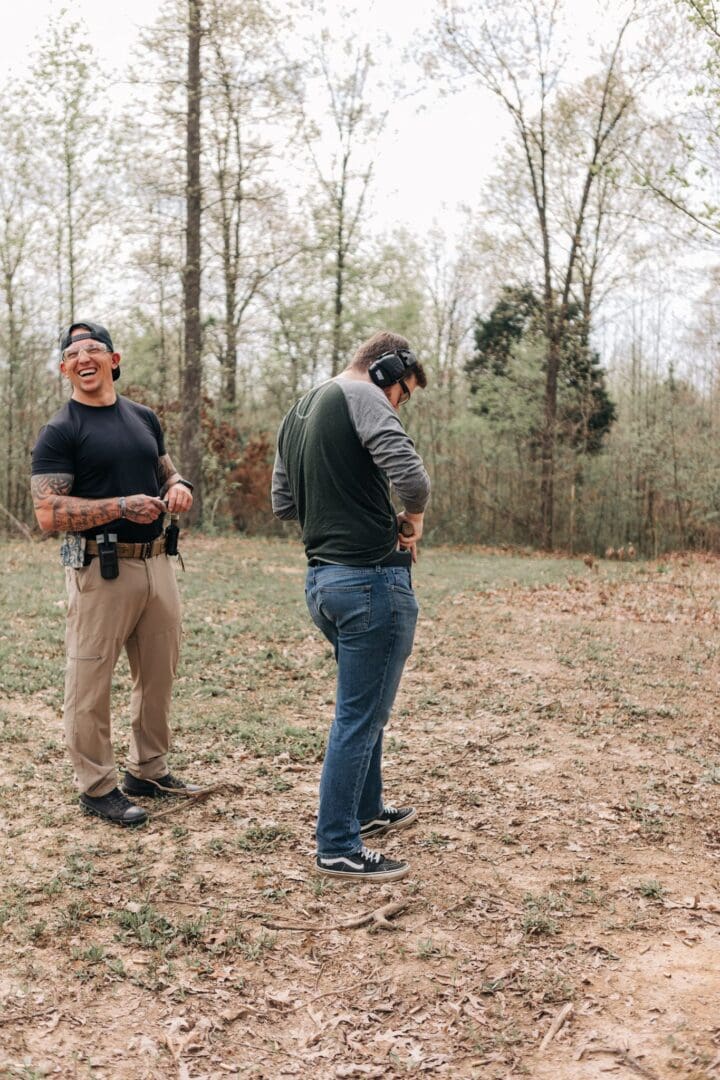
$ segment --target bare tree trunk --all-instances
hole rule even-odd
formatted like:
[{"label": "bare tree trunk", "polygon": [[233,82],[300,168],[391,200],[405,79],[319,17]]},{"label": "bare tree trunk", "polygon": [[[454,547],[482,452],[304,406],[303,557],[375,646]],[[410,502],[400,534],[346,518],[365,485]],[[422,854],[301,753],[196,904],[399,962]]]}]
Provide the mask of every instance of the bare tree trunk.
[{"label": "bare tree trunk", "polygon": [[7,308],[8,328],[8,358],[7,411],[6,508],[10,512],[16,511],[15,501],[13,496],[14,464],[15,447],[14,442],[15,396],[16,392],[15,381],[15,374],[18,369],[18,353],[17,330],[15,315],[13,278],[10,274],[6,272],[5,283],[5,296]]},{"label": "bare tree trunk", "polygon": [[166,285],[164,271],[164,260],[163,237],[161,222],[159,219],[156,234],[157,244],[158,296],[157,300],[159,333],[158,348],[158,378],[160,399],[164,404],[168,398],[168,360],[166,334]]},{"label": "bare tree trunk", "polygon": [[202,522],[202,436],[201,427],[202,371],[201,363],[202,335],[200,312],[201,282],[201,186],[200,163],[201,140],[200,123],[201,75],[200,57],[202,0],[188,0],[188,61],[186,151],[187,171],[186,194],[186,258],[183,276],[185,347],[182,387],[182,412],[180,458],[182,471],[195,485],[194,502],[188,518],[190,524]]},{"label": "bare tree trunk", "polygon": [[[225,294],[224,340],[222,353],[223,409],[230,413],[234,413],[237,397],[237,259],[234,258],[231,237],[231,222],[229,212],[223,211],[222,231],[223,235],[223,275]],[[234,251],[238,254],[239,244],[236,236]]]},{"label": "bare tree trunk", "polygon": [[342,325],[344,302],[345,236],[345,222],[344,217],[345,207],[346,181],[345,177],[346,163],[343,162],[343,174],[338,199],[338,212],[336,250],[335,254],[336,262],[334,297],[333,331],[331,365],[331,376],[335,377],[340,369],[341,353]]},{"label": "bare tree trunk", "polygon": [[676,387],[673,369],[671,365],[669,380],[670,384],[671,403],[669,420],[670,426],[672,456],[674,497],[678,526],[680,534],[681,546],[683,550],[687,550],[687,532],[680,480],[677,442],[675,424],[675,411]]},{"label": "bare tree trunk", "polygon": [[69,155],[66,154],[65,170],[66,192],[65,190],[67,242],[67,254],[69,301],[69,323],[76,319],[76,285],[75,262],[73,199],[74,188],[72,170],[72,165]]}]

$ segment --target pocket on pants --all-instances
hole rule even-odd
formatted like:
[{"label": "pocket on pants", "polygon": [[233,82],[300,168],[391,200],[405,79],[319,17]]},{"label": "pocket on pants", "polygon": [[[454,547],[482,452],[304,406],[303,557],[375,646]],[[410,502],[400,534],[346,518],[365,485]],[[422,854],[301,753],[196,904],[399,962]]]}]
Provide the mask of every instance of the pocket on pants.
[{"label": "pocket on pants", "polygon": [[333,623],[340,633],[366,633],[370,626],[372,607],[372,588],[370,584],[350,586],[328,584],[317,588],[315,599],[319,613],[326,619]]}]

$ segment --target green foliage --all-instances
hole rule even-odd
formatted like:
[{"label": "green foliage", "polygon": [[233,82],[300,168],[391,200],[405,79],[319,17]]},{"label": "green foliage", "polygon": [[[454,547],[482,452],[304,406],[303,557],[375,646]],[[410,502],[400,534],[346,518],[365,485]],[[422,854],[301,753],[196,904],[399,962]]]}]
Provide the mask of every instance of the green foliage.
[{"label": "green foliage", "polygon": [[273,850],[279,840],[287,838],[291,835],[287,828],[273,825],[255,826],[248,829],[238,835],[236,842],[238,849],[245,851],[253,851],[265,853]]},{"label": "green foliage", "polygon": [[[487,317],[475,316],[475,351],[466,365],[478,411],[491,419],[495,428],[512,432],[516,440],[521,437],[529,454],[536,453],[543,421],[545,374],[548,344],[544,328],[545,309],[531,287],[503,286],[499,299]],[[572,304],[564,322],[558,392],[558,439],[584,455],[597,454],[616,417],[616,407],[609,397],[598,355],[589,346],[589,327],[578,306]]]},{"label": "green foliage", "polygon": [[524,898],[524,904],[526,912],[521,921],[523,932],[528,936],[553,936],[559,933],[559,925],[555,914],[566,909],[564,898],[550,893],[546,895],[527,894]]},{"label": "green foliage", "polygon": [[[530,286],[515,287],[503,286],[499,298],[486,319],[477,314],[475,322],[475,352],[465,367],[471,377],[489,373],[496,376],[506,375],[512,354],[525,337],[537,331],[539,321],[542,315],[542,306]],[[477,383],[473,381],[471,385],[473,391],[477,391]]]},{"label": "green foliage", "polygon": [[644,898],[658,901],[662,900],[665,893],[665,889],[660,882],[654,879],[641,882],[635,887],[638,894]]},{"label": "green foliage", "polygon": [[144,904],[137,910],[118,911],[116,918],[121,934],[124,938],[136,941],[142,948],[151,949],[163,949],[177,937],[179,932],[164,916],[160,914],[149,904]]}]

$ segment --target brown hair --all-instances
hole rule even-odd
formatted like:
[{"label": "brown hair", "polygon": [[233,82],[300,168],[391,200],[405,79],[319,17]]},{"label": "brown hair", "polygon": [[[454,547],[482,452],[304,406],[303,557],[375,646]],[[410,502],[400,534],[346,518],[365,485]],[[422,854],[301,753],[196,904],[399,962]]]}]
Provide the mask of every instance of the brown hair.
[{"label": "brown hair", "polygon": [[[403,336],[385,330],[377,332],[359,346],[352,359],[350,366],[360,370],[367,371],[373,362],[386,353],[398,350],[411,350],[408,340]],[[408,370],[408,374],[414,374],[417,379],[418,386],[424,388],[427,384],[427,376],[420,362]]]}]

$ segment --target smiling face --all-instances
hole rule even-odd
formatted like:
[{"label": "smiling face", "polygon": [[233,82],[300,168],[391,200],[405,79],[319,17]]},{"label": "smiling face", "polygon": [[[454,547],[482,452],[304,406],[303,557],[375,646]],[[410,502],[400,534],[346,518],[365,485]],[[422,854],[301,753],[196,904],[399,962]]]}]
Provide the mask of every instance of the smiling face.
[{"label": "smiling face", "polygon": [[112,404],[116,399],[112,373],[120,361],[120,354],[108,351],[105,345],[93,339],[87,330],[80,326],[72,331],[72,340],[63,353],[60,365],[61,371],[71,384],[73,388],[72,398],[80,403],[92,405],[101,405]]}]

